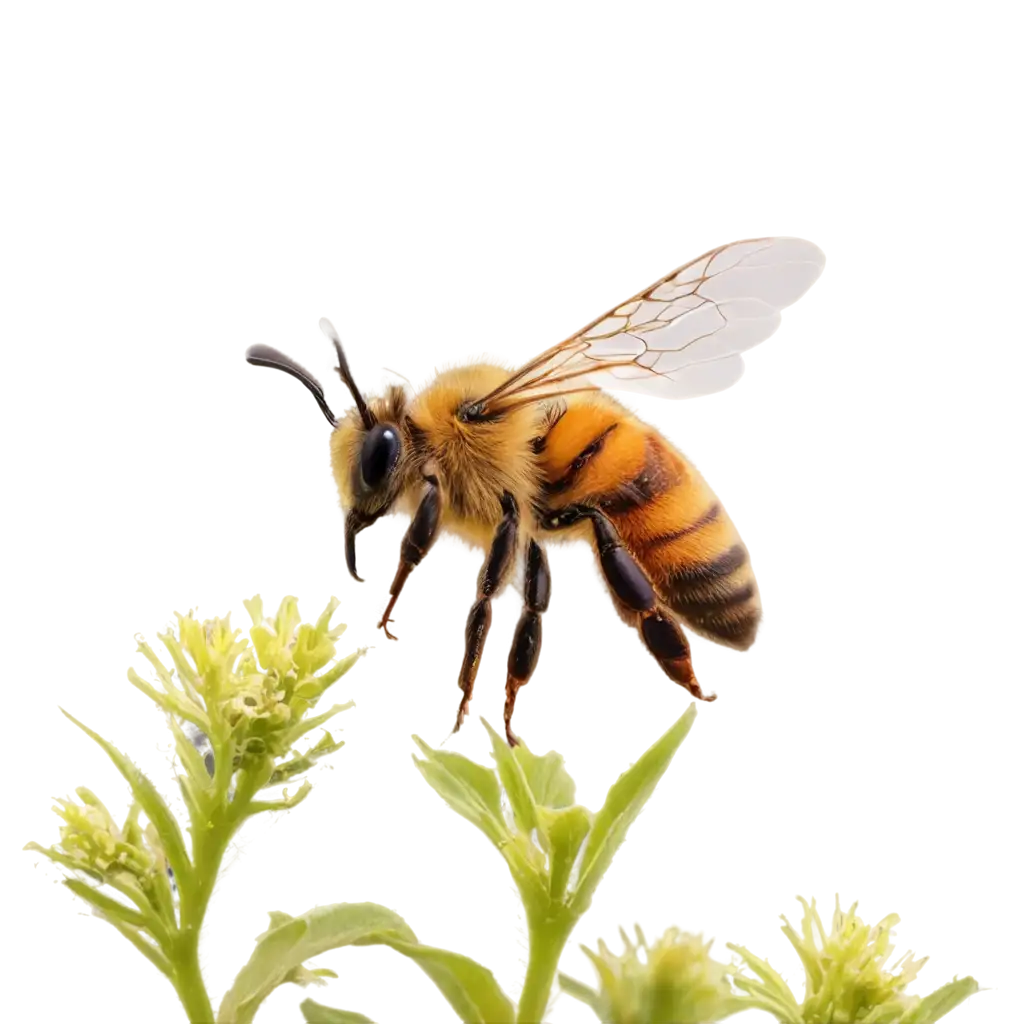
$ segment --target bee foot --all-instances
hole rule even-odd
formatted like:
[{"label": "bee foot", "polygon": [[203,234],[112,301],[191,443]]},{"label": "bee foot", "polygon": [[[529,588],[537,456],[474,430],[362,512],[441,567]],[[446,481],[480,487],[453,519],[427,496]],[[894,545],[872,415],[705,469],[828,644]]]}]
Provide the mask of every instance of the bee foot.
[{"label": "bee foot", "polygon": [[382,619],[378,624],[378,628],[383,629],[386,637],[391,640],[398,640],[397,636],[393,635],[388,628],[388,622],[394,620]]},{"label": "bee foot", "polygon": [[700,688],[701,677],[695,676],[689,686],[690,692],[690,696],[699,703],[714,703],[718,698],[718,693],[715,692],[707,693]]}]

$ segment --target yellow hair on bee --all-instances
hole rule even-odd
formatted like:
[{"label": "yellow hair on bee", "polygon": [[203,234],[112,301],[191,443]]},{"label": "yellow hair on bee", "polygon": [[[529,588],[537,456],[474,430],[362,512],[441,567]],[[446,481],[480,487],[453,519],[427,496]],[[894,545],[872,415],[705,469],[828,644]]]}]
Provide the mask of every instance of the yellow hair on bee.
[{"label": "yellow hair on bee", "polygon": [[354,409],[343,417],[330,436],[330,454],[332,473],[338,488],[340,501],[343,508],[350,508],[354,502],[353,468],[357,463],[363,436],[365,431]]},{"label": "yellow hair on bee", "polygon": [[[441,522],[473,547],[487,549],[502,517],[501,497],[509,493],[516,501],[526,522],[538,494],[540,477],[530,441],[541,432],[542,412],[533,405],[511,412],[494,422],[464,423],[458,415],[463,406],[505,382],[513,371],[499,362],[457,357],[434,366],[413,392],[396,387],[368,394],[367,403],[378,422],[395,424],[403,433],[402,455],[395,476],[394,493],[400,508],[409,515],[415,510],[423,472],[437,476],[441,492]],[[328,440],[328,459],[339,505],[349,509],[356,497],[352,490],[365,428],[354,409],[348,408]]]},{"label": "yellow hair on bee", "polygon": [[542,413],[533,405],[510,413],[493,422],[466,422],[457,415],[461,408],[507,379],[509,370],[483,363],[441,372],[431,385],[414,398],[407,412],[415,432],[421,432],[423,449],[427,452],[425,467],[433,466],[442,484],[443,525],[471,543],[486,549],[502,516],[500,500],[504,493],[511,494],[526,513],[536,496],[537,460],[529,442],[538,432]]}]

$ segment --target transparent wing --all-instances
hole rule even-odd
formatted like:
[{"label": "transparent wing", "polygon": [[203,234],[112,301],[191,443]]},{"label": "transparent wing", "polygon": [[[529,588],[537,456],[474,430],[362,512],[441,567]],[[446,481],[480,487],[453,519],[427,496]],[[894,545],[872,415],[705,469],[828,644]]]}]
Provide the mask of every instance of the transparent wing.
[{"label": "transparent wing", "polygon": [[742,352],[768,338],[780,324],[780,310],[799,299],[820,275],[826,261],[823,252],[811,242],[794,238],[765,238],[737,242],[719,247],[676,270],[516,371],[508,381],[481,401],[478,411],[485,416],[568,392],[600,388],[635,391],[671,398],[685,398],[712,393],[733,385],[743,372]]}]

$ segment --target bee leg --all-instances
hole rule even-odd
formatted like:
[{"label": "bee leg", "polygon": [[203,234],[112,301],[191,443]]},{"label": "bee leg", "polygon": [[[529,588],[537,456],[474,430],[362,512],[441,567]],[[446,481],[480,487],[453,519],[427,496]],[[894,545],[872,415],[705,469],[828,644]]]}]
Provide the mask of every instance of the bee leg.
[{"label": "bee leg", "polygon": [[716,699],[715,695],[704,695],[692,669],[688,642],[673,614],[659,599],[644,569],[624,546],[613,524],[601,510],[588,506],[574,505],[540,517],[544,528],[555,530],[573,525],[583,519],[589,519],[592,524],[601,568],[622,617],[637,628],[643,642],[670,679],[686,688],[695,698],[708,701]]},{"label": "bee leg", "polygon": [[432,545],[437,535],[441,509],[440,495],[437,478],[433,476],[425,476],[427,490],[420,502],[414,517],[403,539],[399,567],[390,589],[390,599],[377,628],[383,629],[389,639],[398,639],[387,630],[391,613],[411,571],[422,559]]},{"label": "bee leg", "polygon": [[485,640],[491,624],[491,598],[506,581],[516,547],[519,521],[518,505],[511,494],[506,493],[501,500],[503,516],[495,532],[488,555],[478,577],[476,601],[469,614],[466,627],[466,649],[459,677],[459,686],[463,693],[453,731],[459,730],[467,712]]},{"label": "bee leg", "polygon": [[518,741],[511,729],[511,722],[518,690],[530,680],[538,660],[542,642],[541,615],[548,608],[551,586],[550,575],[544,551],[536,541],[531,539],[527,550],[524,592],[524,610],[518,623],[508,661],[504,718],[507,741],[510,746],[516,746]]}]

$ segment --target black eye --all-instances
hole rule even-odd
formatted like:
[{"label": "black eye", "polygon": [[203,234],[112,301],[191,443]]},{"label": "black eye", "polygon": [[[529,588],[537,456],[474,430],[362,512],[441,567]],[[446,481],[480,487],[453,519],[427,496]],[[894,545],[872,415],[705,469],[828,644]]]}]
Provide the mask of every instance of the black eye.
[{"label": "black eye", "polygon": [[400,450],[400,441],[394,426],[378,423],[367,433],[362,446],[360,457],[360,471],[365,487],[372,489],[377,488],[393,470],[397,462]]}]

